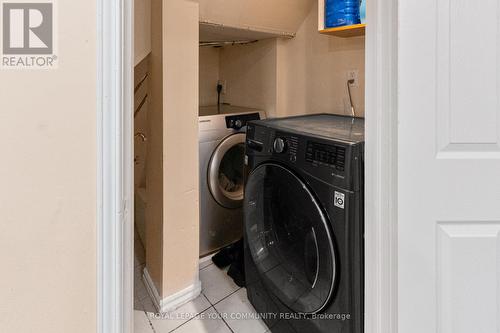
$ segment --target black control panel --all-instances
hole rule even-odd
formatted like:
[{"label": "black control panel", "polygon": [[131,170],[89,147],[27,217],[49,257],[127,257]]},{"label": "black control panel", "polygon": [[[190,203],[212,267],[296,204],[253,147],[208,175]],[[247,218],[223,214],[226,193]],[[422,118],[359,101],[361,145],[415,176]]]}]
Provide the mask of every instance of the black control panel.
[{"label": "black control panel", "polygon": [[[274,153],[284,154],[288,157],[288,161],[295,163],[297,160],[298,147],[299,141],[298,137],[290,135],[287,135],[283,133],[278,133],[276,138],[274,142]],[[276,148],[282,145],[285,148],[280,151]],[[280,144],[281,141],[284,144]]]},{"label": "black control panel", "polygon": [[248,122],[255,120],[260,120],[260,115],[257,111],[256,113],[243,114],[239,115],[229,116],[226,117],[226,124],[227,128],[231,128],[237,130],[239,130],[247,125]]},{"label": "black control panel", "polygon": [[322,144],[310,141],[307,145],[306,157],[306,161],[315,164],[326,165],[334,168],[340,171],[344,171],[345,167],[346,151],[344,147]]},{"label": "black control panel", "polygon": [[252,122],[247,126],[246,154],[248,158],[248,166],[252,168],[263,163],[270,163],[275,162],[288,167],[295,171],[300,170],[301,173],[311,175],[315,178],[333,186],[358,191],[363,188],[363,159],[364,143],[349,142],[321,137],[295,131],[287,131],[270,127],[266,121]]}]

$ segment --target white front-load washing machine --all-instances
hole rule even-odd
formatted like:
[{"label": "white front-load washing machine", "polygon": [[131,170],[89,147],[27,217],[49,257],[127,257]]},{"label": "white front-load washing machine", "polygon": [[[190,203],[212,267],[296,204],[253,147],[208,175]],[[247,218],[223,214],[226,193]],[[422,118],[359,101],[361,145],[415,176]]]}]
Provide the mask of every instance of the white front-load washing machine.
[{"label": "white front-load washing machine", "polygon": [[265,112],[261,110],[224,105],[218,107],[201,107],[199,119],[200,186],[200,257],[211,253],[240,239],[243,234],[243,214],[242,209],[243,201],[246,125],[248,121],[265,119]]}]

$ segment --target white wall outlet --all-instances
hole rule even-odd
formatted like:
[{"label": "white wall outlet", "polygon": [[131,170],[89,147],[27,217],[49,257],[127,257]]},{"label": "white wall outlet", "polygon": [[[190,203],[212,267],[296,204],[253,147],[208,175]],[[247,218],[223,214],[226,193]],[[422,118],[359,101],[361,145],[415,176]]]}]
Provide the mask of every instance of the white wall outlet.
[{"label": "white wall outlet", "polygon": [[349,80],[354,80],[354,83],[351,84],[351,87],[355,87],[355,88],[359,87],[359,70],[357,69],[351,69],[346,72],[346,79]]},{"label": "white wall outlet", "polygon": [[225,80],[218,80],[217,85],[222,85],[222,89],[221,93],[224,94],[226,94],[227,90],[227,81]]}]

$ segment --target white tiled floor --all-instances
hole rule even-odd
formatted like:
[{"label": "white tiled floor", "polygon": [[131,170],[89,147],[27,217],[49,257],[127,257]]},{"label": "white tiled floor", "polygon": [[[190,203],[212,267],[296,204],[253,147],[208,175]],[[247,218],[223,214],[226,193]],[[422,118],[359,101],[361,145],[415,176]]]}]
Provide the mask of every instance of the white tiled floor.
[{"label": "white tiled floor", "polygon": [[243,316],[248,317],[248,314],[256,313],[246,296],[246,289],[239,288],[226,273],[226,271],[219,270],[209,259],[200,261],[200,277],[202,284],[202,294],[195,300],[183,306],[172,313],[161,316],[157,314],[153,304],[149,297],[142,279],[145,257],[141,241],[136,236],[135,288],[134,294],[135,298],[135,333],[232,333],[267,333],[267,326],[259,319],[234,319]]},{"label": "white tiled floor", "polygon": [[200,278],[202,285],[203,294],[206,296],[210,303],[214,305],[222,300],[229,295],[235,293],[239,288],[232,280],[231,278],[227,276],[226,271],[221,271],[218,267],[212,264],[200,270]]},{"label": "white tiled floor", "polygon": [[237,319],[242,316],[239,314],[255,313],[254,309],[247,298],[247,293],[245,288],[240,289],[229,297],[224,299],[218,303],[213,305],[218,313],[229,315],[225,321],[233,332],[242,333],[264,333],[267,331],[267,327],[261,320],[256,318],[252,319]]}]

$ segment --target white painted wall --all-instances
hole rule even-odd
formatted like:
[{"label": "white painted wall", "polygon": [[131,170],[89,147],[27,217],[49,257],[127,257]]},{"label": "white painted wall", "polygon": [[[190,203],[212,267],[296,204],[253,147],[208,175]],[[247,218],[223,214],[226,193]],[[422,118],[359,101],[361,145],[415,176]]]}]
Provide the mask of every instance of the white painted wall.
[{"label": "white painted wall", "polygon": [[317,32],[318,15],[317,4],[315,4],[302,24],[295,38],[289,40],[283,39],[278,42],[277,61],[278,66],[277,73],[278,77],[277,82],[278,86],[277,109],[276,116],[294,115],[308,113],[322,113],[349,114],[349,108],[346,81],[346,71],[350,69],[359,69],[359,88],[352,89],[354,103],[359,116],[364,116],[364,83],[365,69],[364,65],[365,57],[364,37],[348,38],[341,38],[322,35]]},{"label": "white painted wall", "polygon": [[276,97],[276,61],[277,39],[267,39],[255,43],[244,45],[226,46],[221,48],[205,47],[200,48],[200,106],[213,105],[217,104],[217,94],[216,87],[218,79],[226,81],[226,92],[221,95],[221,102],[235,105],[263,109],[270,113],[275,113]]},{"label": "white painted wall", "polygon": [[277,39],[267,39],[255,43],[244,45],[224,47],[221,51],[220,64],[220,78],[227,82],[226,94],[224,96],[224,101],[233,105],[257,108],[265,110],[269,114],[274,114],[276,109],[276,94],[277,86],[276,77],[277,59],[276,57]]},{"label": "white painted wall", "polygon": [[96,185],[97,181],[96,140],[97,92],[96,41],[96,2],[85,0],[57,1],[59,31],[55,36],[59,45],[59,68],[52,70],[28,70],[18,71],[0,70],[0,123],[2,162],[0,167],[0,258],[2,275],[0,279],[0,332],[30,333],[35,332],[68,333],[87,333],[96,331],[96,247]]},{"label": "white painted wall", "polygon": [[216,87],[220,72],[220,48],[208,47],[200,47],[199,50],[199,102],[200,106],[209,106],[217,104],[217,91]]}]

